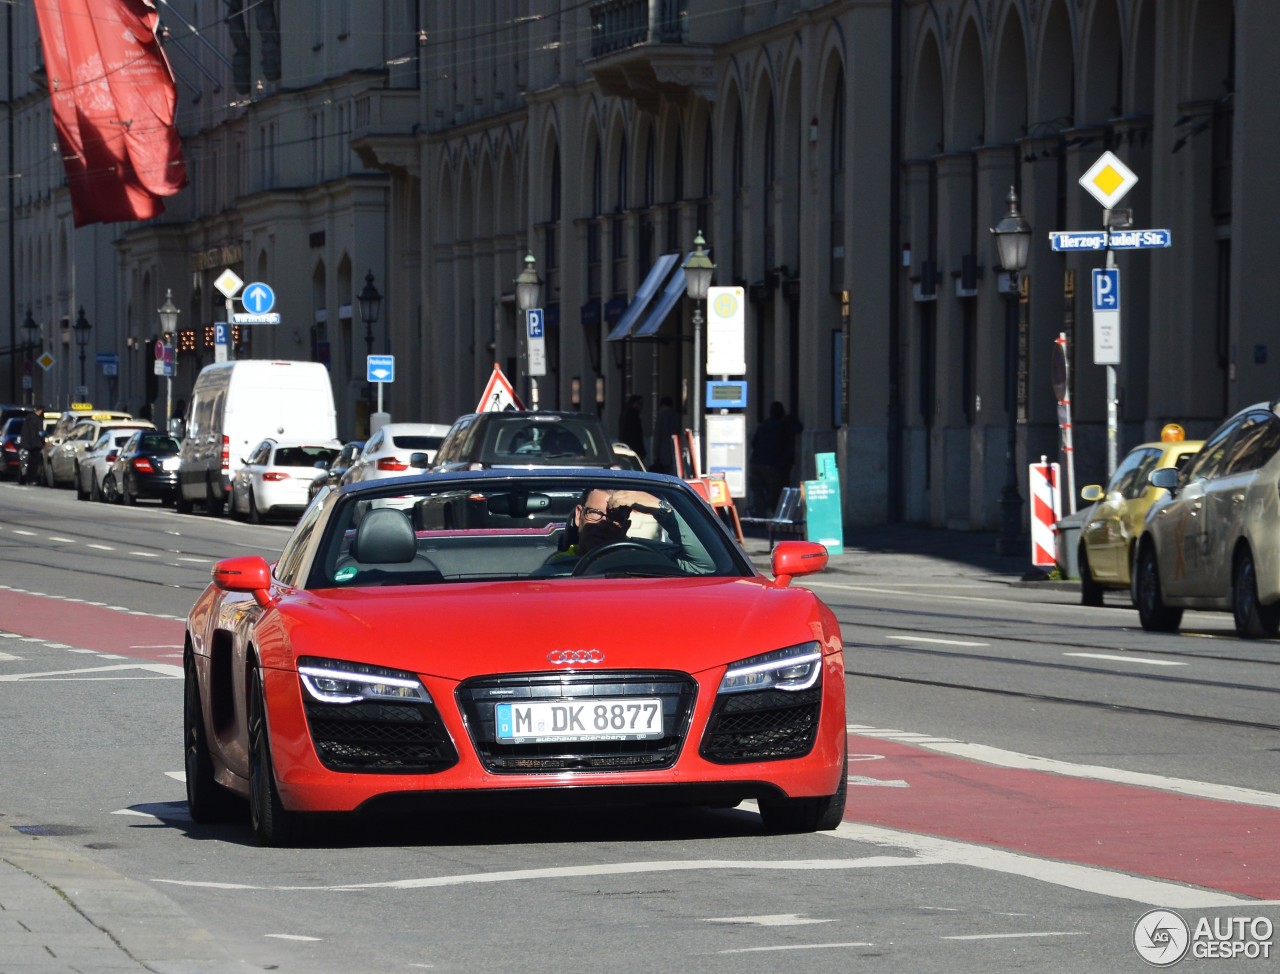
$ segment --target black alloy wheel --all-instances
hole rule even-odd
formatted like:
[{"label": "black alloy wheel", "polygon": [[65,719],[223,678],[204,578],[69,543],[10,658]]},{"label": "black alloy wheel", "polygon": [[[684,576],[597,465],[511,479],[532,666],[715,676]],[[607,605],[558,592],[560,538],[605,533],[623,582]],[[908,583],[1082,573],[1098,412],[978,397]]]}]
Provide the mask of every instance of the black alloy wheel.
[{"label": "black alloy wheel", "polygon": [[1135,584],[1140,622],[1144,630],[1156,632],[1177,632],[1183,613],[1183,609],[1169,607],[1163,600],[1156,553],[1153,544],[1143,544],[1138,557]]},{"label": "black alloy wheel", "polygon": [[276,784],[267,724],[265,697],[260,666],[254,665],[250,673],[248,742],[249,754],[250,817],[254,834],[261,845],[269,847],[287,846],[293,843],[299,830],[298,815],[284,808]]},{"label": "black alloy wheel", "polygon": [[201,824],[227,821],[243,814],[243,803],[216,782],[205,730],[196,669],[189,649],[184,659],[184,742],[186,791],[190,817],[193,821]]},{"label": "black alloy wheel", "polygon": [[1081,595],[1081,606],[1100,607],[1104,605],[1103,590],[1093,577],[1088,558],[1086,546],[1080,545],[1078,553],[1078,560]]},{"label": "black alloy wheel", "polygon": [[249,522],[256,525],[264,523],[264,517],[257,505],[255,494],[250,486],[247,496],[247,515]]},{"label": "black alloy wheel", "polygon": [[108,472],[102,483],[102,488],[103,500],[108,503],[114,504],[118,504],[122,502],[122,497],[115,477],[113,472]]},{"label": "black alloy wheel", "polygon": [[835,794],[809,798],[760,798],[758,804],[765,831],[771,834],[786,834],[834,830],[841,824],[847,802],[848,780],[848,755],[846,751],[842,767],[840,782]]},{"label": "black alloy wheel", "polygon": [[1280,630],[1280,603],[1264,606],[1260,604],[1258,596],[1256,567],[1250,550],[1246,548],[1237,555],[1233,575],[1232,603],[1235,626],[1238,636],[1247,639],[1273,638]]}]

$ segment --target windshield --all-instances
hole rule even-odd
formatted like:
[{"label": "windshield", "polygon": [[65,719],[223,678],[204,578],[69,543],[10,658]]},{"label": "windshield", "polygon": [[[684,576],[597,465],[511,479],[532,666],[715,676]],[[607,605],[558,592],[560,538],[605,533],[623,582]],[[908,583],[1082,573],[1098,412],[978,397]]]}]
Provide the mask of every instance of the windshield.
[{"label": "windshield", "polygon": [[725,532],[708,505],[690,491],[656,481],[636,482],[611,480],[599,487],[586,478],[529,478],[441,482],[437,479],[339,496],[313,561],[307,588],[316,588],[599,577],[749,576],[754,573],[740,549]]}]

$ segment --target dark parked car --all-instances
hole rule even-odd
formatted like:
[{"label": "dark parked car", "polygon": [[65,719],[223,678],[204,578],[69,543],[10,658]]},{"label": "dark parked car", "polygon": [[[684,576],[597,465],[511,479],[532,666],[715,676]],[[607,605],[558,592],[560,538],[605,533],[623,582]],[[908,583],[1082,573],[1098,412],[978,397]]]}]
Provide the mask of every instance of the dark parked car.
[{"label": "dark parked car", "polygon": [[19,451],[19,445],[24,415],[15,415],[3,422],[0,431],[0,477],[7,479],[17,479],[19,475],[20,464]]},{"label": "dark parked car", "polygon": [[132,505],[140,498],[158,498],[165,504],[172,504],[176,496],[180,458],[180,444],[173,437],[155,430],[141,430],[132,436],[122,449],[103,481],[102,490],[107,500]]},{"label": "dark parked car", "polygon": [[451,427],[436,455],[434,470],[444,471],[501,467],[538,466],[620,468],[625,464],[614,452],[612,441],[597,418],[584,413],[544,411],[506,411],[469,414],[458,418]]},{"label": "dark parked car", "polygon": [[346,442],[339,453],[330,464],[325,472],[317,477],[308,488],[308,504],[325,486],[334,487],[340,483],[343,475],[363,448],[365,441],[361,440]]}]

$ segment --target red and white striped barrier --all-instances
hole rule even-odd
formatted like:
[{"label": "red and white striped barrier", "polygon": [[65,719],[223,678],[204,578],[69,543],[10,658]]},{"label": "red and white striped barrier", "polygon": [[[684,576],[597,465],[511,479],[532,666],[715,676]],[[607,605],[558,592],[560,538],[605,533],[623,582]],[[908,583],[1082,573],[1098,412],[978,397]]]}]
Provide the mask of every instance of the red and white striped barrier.
[{"label": "red and white striped barrier", "polygon": [[1042,462],[1029,465],[1031,557],[1032,565],[1039,567],[1051,567],[1056,564],[1055,525],[1061,516],[1060,472],[1059,463]]}]

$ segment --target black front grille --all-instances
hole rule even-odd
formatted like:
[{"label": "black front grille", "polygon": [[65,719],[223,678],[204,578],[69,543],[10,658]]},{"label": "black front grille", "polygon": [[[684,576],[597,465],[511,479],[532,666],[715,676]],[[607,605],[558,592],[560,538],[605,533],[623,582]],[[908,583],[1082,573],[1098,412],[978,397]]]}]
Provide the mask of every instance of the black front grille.
[{"label": "black front grille", "polygon": [[822,689],[820,684],[806,691],[769,690],[723,695],[717,699],[699,752],[706,760],[718,763],[735,763],[800,757],[810,752],[815,741],[819,720]]},{"label": "black front grille", "polygon": [[[670,672],[567,672],[540,674],[525,674],[483,678],[465,682],[458,688],[458,702],[478,755],[488,771],[496,773],[518,773],[583,771],[656,770],[673,766],[688,731],[697,683],[686,674]],[[602,699],[613,697],[660,697],[663,709],[663,737],[652,740],[521,743],[505,743],[495,740],[495,706],[503,702]]]},{"label": "black front grille", "polygon": [[350,704],[323,703],[307,698],[304,704],[313,745],[321,762],[330,770],[348,772],[413,774],[438,772],[455,765],[459,757],[433,705],[427,704],[389,704],[369,702]]}]

